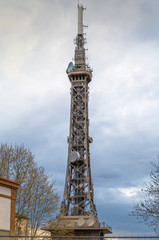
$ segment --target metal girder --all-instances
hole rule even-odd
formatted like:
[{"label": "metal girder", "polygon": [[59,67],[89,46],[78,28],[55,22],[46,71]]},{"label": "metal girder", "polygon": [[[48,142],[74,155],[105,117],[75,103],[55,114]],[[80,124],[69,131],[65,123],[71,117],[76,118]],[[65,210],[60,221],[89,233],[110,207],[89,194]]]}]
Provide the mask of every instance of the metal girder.
[{"label": "metal girder", "polygon": [[[64,193],[64,198],[63,200],[60,214],[64,216],[71,216],[92,215],[97,218],[96,208],[95,207],[93,197],[93,186],[91,178],[90,160],[89,143],[89,131],[88,108],[88,96],[89,92],[88,89],[88,85],[91,80],[91,76],[86,70],[79,73],[74,70],[70,75],[68,74],[71,84],[71,99],[70,122],[69,147],[68,148],[68,159],[66,177]],[[69,158],[69,154],[73,151],[79,153],[79,159],[73,162],[71,162]]]}]

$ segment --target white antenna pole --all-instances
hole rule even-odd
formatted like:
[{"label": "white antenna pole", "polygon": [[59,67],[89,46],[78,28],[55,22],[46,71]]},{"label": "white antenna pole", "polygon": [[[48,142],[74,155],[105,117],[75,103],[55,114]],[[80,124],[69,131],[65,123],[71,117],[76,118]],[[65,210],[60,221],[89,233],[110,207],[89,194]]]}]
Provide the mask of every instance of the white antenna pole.
[{"label": "white antenna pole", "polygon": [[78,34],[80,34],[78,35],[83,34],[83,6],[79,5],[78,6]]}]

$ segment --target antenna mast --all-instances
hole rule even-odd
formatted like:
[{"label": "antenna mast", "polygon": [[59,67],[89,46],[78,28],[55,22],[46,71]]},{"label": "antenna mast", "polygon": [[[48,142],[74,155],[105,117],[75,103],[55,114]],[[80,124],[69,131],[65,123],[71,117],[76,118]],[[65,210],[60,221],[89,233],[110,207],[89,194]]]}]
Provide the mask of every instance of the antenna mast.
[{"label": "antenna mast", "polygon": [[78,35],[83,35],[83,10],[84,10],[83,6],[80,6],[78,3]]}]

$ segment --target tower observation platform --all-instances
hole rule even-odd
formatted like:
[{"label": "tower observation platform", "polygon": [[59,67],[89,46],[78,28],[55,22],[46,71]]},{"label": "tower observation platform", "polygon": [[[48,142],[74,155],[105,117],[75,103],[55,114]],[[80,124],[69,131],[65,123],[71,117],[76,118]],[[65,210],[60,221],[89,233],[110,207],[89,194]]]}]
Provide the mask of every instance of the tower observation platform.
[{"label": "tower observation platform", "polygon": [[[94,193],[91,175],[90,154],[89,144],[93,141],[89,134],[88,102],[89,88],[88,86],[92,79],[92,70],[86,63],[85,50],[85,44],[86,42],[83,31],[83,11],[84,9],[82,5],[78,5],[78,32],[75,41],[75,48],[74,63],[70,62],[66,71],[71,84],[71,96],[70,119],[70,127],[68,141],[68,155],[66,175],[63,199],[61,205],[59,217],[61,226],[63,224],[68,231],[72,231],[77,236],[102,236],[106,233],[112,233],[111,227],[107,225],[102,227],[101,226],[98,220],[96,208],[94,201]],[[50,230],[53,235],[54,229]]]}]

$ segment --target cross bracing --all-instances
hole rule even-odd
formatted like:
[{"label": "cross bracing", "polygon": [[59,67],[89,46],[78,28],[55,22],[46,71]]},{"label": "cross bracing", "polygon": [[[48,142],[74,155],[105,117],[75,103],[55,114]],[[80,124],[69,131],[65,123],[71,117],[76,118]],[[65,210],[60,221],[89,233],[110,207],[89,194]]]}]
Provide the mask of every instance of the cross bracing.
[{"label": "cross bracing", "polygon": [[[70,73],[69,78],[71,82],[71,99],[70,122],[69,147],[68,149],[68,160],[65,187],[64,196],[62,205],[61,212],[64,216],[92,215],[97,218],[96,210],[93,199],[93,186],[91,178],[90,160],[89,143],[89,131],[88,108],[88,85],[91,80],[91,74],[85,70],[80,73],[75,71]],[[69,155],[71,152],[75,152],[79,153],[79,159],[76,161],[70,162]]]}]

